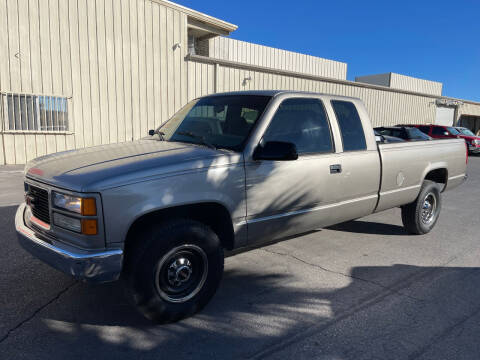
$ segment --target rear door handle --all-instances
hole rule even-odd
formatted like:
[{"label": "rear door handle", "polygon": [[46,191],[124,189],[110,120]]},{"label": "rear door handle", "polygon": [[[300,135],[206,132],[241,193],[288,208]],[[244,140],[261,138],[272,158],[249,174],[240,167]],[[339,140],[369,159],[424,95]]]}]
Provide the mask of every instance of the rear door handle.
[{"label": "rear door handle", "polygon": [[335,165],[330,165],[330,173],[333,174],[337,174],[342,172],[342,168],[341,164],[333,164]]}]

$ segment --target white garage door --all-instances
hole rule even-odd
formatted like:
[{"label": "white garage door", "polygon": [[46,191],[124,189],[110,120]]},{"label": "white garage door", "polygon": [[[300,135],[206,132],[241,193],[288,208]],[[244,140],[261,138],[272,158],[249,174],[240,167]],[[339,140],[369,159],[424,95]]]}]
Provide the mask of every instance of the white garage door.
[{"label": "white garage door", "polygon": [[447,107],[437,106],[436,111],[436,115],[435,124],[439,125],[452,126],[453,124],[455,108],[451,107]]}]

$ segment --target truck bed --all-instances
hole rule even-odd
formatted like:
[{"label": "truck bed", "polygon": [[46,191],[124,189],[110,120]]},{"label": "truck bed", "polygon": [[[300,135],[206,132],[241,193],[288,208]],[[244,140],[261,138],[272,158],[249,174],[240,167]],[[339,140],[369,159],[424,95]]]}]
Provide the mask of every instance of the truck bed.
[{"label": "truck bed", "polygon": [[379,201],[375,211],[380,211],[414,201],[418,195],[425,176],[433,170],[440,169],[449,169],[440,171],[447,171],[447,182],[443,187],[442,191],[456,187],[462,183],[466,174],[466,148],[464,139],[448,139],[442,140],[407,142],[382,144],[378,144],[381,162],[381,181],[379,195]]}]

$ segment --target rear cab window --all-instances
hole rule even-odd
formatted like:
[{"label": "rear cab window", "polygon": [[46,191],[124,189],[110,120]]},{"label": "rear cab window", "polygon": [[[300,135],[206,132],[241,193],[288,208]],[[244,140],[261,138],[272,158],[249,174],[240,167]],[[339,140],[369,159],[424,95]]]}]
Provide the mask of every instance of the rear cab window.
[{"label": "rear cab window", "polygon": [[337,120],[340,129],[344,152],[353,151],[361,151],[367,149],[366,139],[362,123],[356,107],[352,102],[340,100],[332,100],[331,104],[335,113]]}]

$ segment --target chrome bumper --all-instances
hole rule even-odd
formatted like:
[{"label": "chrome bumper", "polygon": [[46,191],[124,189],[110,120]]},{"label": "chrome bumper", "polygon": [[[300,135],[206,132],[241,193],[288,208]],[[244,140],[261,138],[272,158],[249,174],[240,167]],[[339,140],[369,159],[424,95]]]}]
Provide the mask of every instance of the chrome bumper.
[{"label": "chrome bumper", "polygon": [[26,204],[21,204],[17,210],[15,218],[15,225],[19,242],[22,247],[33,255],[54,268],[72,276],[78,279],[96,282],[107,282],[117,280],[121,272],[123,260],[123,251],[120,249],[116,249],[100,251],[87,251],[78,249],[64,244],[57,241],[48,242],[38,237],[35,232],[25,225],[24,215]]}]

